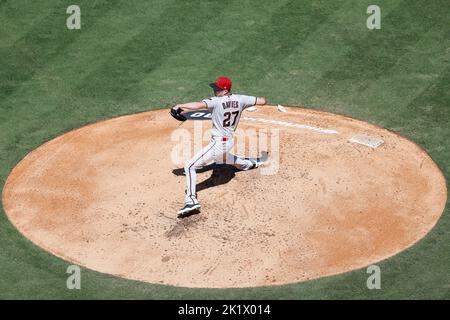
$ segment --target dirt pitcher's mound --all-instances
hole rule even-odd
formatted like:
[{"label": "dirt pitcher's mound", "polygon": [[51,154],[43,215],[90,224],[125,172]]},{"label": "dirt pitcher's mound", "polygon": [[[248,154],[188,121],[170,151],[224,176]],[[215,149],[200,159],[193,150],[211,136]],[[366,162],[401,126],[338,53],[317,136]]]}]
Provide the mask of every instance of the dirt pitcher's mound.
[{"label": "dirt pitcher's mound", "polygon": [[149,282],[191,287],[247,287],[296,282],[344,272],[371,264],[391,256],[410,246],[427,234],[442,214],[447,196],[446,185],[442,174],[430,157],[415,144],[395,134],[367,123],[332,114],[296,108],[281,113],[274,107],[265,107],[253,112],[245,112],[239,129],[255,129],[257,133],[268,132],[269,139],[279,131],[279,152],[272,147],[271,160],[266,166],[275,168],[275,174],[263,174],[264,167],[245,172],[236,172],[225,166],[199,173],[199,199],[202,205],[202,213],[182,220],[176,218],[176,212],[183,204],[184,178],[172,160],[175,151],[174,128],[193,132],[196,123],[211,124],[207,121],[187,121],[181,126],[170,117],[167,110],[156,111],[121,117],[97,123],[72,131],[45,144],[26,156],[12,171],[3,190],[3,201],[9,220],[27,237],[39,246],[62,258],[98,271]]}]

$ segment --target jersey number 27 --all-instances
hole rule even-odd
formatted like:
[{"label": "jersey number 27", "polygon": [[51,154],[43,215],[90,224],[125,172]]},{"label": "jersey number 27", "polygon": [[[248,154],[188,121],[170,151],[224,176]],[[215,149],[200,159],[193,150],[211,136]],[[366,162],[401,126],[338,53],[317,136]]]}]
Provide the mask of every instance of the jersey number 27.
[{"label": "jersey number 27", "polygon": [[[225,127],[234,126],[236,123],[238,117],[239,111],[234,111],[232,112],[228,112],[224,113],[223,127]],[[232,122],[231,123],[231,118],[232,114],[233,116]]]}]

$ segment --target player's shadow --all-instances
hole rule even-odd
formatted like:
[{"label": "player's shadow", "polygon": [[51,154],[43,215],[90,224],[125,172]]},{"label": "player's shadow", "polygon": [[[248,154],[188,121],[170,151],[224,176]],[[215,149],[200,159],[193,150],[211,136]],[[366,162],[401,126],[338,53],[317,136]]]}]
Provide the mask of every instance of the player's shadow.
[{"label": "player's shadow", "polygon": [[[197,170],[197,173],[207,172],[212,170],[212,173],[210,177],[202,182],[197,184],[196,188],[197,192],[213,187],[225,184],[232,180],[235,176],[236,172],[241,171],[231,165],[225,164],[214,164],[209,165]],[[172,171],[174,175],[180,176],[185,175],[183,167]]]}]

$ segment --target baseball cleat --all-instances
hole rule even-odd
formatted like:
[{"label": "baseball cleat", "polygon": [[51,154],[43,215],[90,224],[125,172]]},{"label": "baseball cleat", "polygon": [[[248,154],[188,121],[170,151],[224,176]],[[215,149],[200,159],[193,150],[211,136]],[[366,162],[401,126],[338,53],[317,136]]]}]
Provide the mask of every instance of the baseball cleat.
[{"label": "baseball cleat", "polygon": [[200,209],[200,204],[198,203],[194,204],[187,204],[181,209],[177,212],[178,216],[180,217],[187,216],[193,214]]},{"label": "baseball cleat", "polygon": [[262,164],[267,161],[268,157],[268,152],[264,151],[261,152],[261,157],[257,158],[255,162],[251,168],[252,169],[257,168]]}]

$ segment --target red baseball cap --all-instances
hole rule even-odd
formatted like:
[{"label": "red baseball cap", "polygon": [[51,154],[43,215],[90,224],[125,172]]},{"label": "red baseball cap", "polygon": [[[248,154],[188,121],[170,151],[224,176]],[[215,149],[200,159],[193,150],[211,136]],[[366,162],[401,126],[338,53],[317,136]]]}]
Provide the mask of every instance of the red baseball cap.
[{"label": "red baseball cap", "polygon": [[217,78],[216,82],[209,84],[209,85],[214,91],[218,91],[225,90],[231,91],[232,83],[231,79],[228,79],[230,78],[223,76],[221,76]]}]

